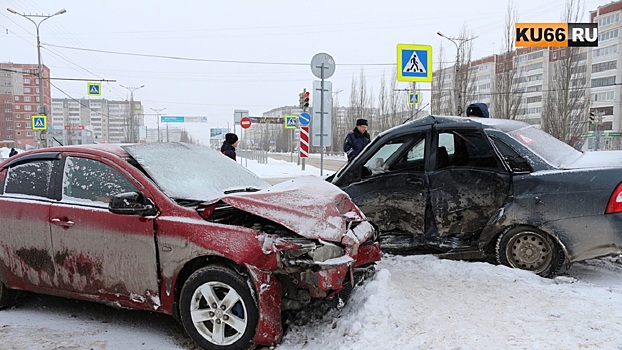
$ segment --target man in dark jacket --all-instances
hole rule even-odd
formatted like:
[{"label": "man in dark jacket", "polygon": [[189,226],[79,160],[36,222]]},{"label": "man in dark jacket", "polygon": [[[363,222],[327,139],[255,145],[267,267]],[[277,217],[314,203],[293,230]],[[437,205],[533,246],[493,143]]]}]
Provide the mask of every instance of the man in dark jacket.
[{"label": "man in dark jacket", "polygon": [[18,152],[14,149],[16,148],[11,148],[9,155],[9,157],[11,157],[18,154]]},{"label": "man in dark jacket", "polygon": [[467,117],[474,117],[489,118],[489,114],[488,107],[485,103],[473,103],[468,106],[466,112]]},{"label": "man in dark jacket", "polygon": [[348,133],[344,141],[343,149],[346,153],[349,161],[355,158],[367,144],[371,141],[369,133],[367,131],[368,123],[366,119],[357,119],[356,126],[353,130]]},{"label": "man in dark jacket", "polygon": [[238,146],[239,142],[238,137],[235,133],[227,133],[225,136],[225,140],[222,145],[221,148],[221,152],[228,157],[234,160],[236,160],[236,149],[234,149]]}]

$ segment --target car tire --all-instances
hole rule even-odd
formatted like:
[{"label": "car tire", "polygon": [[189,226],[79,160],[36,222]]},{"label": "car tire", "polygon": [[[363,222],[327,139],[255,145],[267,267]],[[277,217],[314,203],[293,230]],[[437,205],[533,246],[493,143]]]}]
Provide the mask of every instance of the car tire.
[{"label": "car tire", "polygon": [[182,324],[190,337],[202,348],[210,350],[238,350],[250,348],[256,330],[258,319],[258,311],[256,303],[251,294],[249,285],[242,276],[227,268],[218,266],[208,266],[195,271],[188,279],[183,286],[180,297],[180,316]]},{"label": "car tire", "polygon": [[2,282],[0,282],[0,310],[14,305],[18,295],[18,292],[14,290],[10,289]]},{"label": "car tire", "polygon": [[565,260],[565,256],[561,247],[554,239],[544,232],[534,228],[523,226],[517,226],[506,230],[499,236],[496,246],[496,255],[498,263],[507,266],[532,271],[543,277],[554,277],[562,267]]}]

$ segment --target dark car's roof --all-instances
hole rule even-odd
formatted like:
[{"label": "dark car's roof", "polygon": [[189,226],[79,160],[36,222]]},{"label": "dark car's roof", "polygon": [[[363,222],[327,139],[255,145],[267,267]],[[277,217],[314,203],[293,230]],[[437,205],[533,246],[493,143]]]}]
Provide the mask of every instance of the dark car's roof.
[{"label": "dark car's roof", "polygon": [[497,129],[503,132],[507,132],[529,126],[525,123],[520,121],[506,119],[484,118],[473,118],[453,116],[437,116],[429,115],[429,116],[417,119],[392,128],[380,134],[388,134],[397,131],[402,131],[422,126],[436,124],[440,125],[461,124],[468,125],[479,124],[483,125],[487,128]]}]

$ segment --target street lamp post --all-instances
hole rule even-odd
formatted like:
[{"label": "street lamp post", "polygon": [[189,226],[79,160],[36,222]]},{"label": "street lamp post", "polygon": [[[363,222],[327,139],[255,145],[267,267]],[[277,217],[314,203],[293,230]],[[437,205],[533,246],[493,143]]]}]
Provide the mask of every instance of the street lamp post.
[{"label": "street lamp post", "polygon": [[157,141],[158,143],[161,142],[160,135],[160,113],[165,110],[166,110],[166,108],[162,108],[158,109],[150,108],[152,111],[156,112],[157,118],[157,134],[158,132]]},{"label": "street lamp post", "polygon": [[129,106],[130,110],[129,131],[129,138],[128,142],[130,143],[134,143],[136,142],[135,137],[135,130],[134,109],[134,102],[133,95],[134,91],[144,87],[144,85],[142,85],[138,87],[128,87],[121,85],[120,86],[130,91],[130,104]]},{"label": "street lamp post", "polygon": [[456,59],[454,73],[454,90],[453,109],[459,117],[462,113],[462,96],[463,92],[462,86],[458,86],[459,81],[458,77],[460,60],[461,58],[460,54],[462,46],[467,42],[477,38],[477,36],[469,38],[458,38],[448,37],[439,31],[436,34],[452,42],[456,47]]},{"label": "street lamp post", "polygon": [[[52,17],[66,13],[66,9],[62,9],[51,15],[46,15],[30,14],[20,13],[10,8],[6,8],[9,12],[23,17],[35,24],[36,29],[37,43],[38,65],[39,91],[39,108],[38,115],[45,115],[47,120],[47,112],[44,104],[43,81],[44,78],[41,60],[41,50],[40,33],[39,28],[42,22]],[[47,142],[46,129],[41,132],[41,137],[38,143],[41,142],[43,147],[47,147]],[[42,18],[39,22],[33,21],[30,17]]]}]

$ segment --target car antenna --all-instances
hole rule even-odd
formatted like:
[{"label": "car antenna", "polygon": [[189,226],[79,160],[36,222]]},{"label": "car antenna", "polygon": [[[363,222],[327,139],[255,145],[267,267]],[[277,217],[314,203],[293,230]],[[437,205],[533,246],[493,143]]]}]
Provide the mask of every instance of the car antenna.
[{"label": "car antenna", "polygon": [[406,123],[408,121],[418,114],[421,110],[429,105],[429,103],[428,103],[422,107],[417,109],[414,114],[403,121],[402,124]]},{"label": "car antenna", "polygon": [[60,146],[64,146],[59,140],[54,137],[52,137],[54,141],[56,141]]}]

